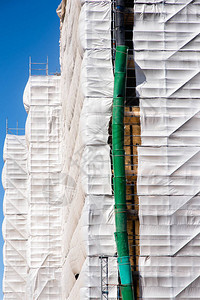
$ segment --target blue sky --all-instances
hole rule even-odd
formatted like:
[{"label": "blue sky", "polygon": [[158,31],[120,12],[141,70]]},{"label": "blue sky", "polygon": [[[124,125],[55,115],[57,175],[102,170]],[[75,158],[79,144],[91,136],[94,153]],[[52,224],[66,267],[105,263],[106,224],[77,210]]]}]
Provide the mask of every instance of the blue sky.
[{"label": "blue sky", "polygon": [[[0,152],[0,173],[3,166],[3,153],[2,153],[6,130],[6,118],[8,118],[8,127],[15,127],[18,119],[19,126],[24,128],[26,119],[26,113],[23,106],[23,91],[28,79],[28,61],[30,55],[33,62],[45,62],[48,55],[49,59],[49,73],[59,71],[59,19],[56,13],[56,9],[62,0],[0,0],[0,87]],[[3,239],[0,231],[0,299],[3,299],[2,289],[3,265],[2,249],[3,247]],[[2,224],[3,218],[3,201],[4,191],[0,182],[0,221]]]}]

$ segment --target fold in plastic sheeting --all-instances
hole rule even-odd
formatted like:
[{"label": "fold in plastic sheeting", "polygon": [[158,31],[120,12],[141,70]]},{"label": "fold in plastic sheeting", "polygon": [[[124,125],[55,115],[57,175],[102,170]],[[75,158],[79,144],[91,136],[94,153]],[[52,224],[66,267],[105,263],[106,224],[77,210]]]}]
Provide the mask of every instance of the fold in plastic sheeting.
[{"label": "fold in plastic sheeting", "polygon": [[137,92],[140,98],[141,126],[141,135],[142,145],[138,148],[139,163],[137,184],[140,208],[140,273],[142,277],[142,296],[144,300],[157,299],[199,299],[200,287],[200,274],[199,270],[200,240],[199,194],[200,190],[199,177],[200,171],[199,156],[200,146],[200,118],[199,59],[200,51],[199,34],[200,30],[199,15],[199,3],[191,1],[142,2],[136,0],[135,7],[135,18],[134,37],[135,59],[137,64],[136,75],[139,82],[143,71],[143,81],[137,88]]},{"label": "fold in plastic sheeting", "polygon": [[62,111],[61,120],[62,124],[61,128],[62,140],[60,149],[61,157],[61,175],[63,182],[62,197],[63,209],[62,232],[62,262],[63,268],[61,280],[62,290],[62,295],[61,299],[80,299],[80,289],[84,284],[81,273],[82,267],[86,258],[86,251],[81,236],[80,228],[81,230],[80,218],[84,204],[85,194],[82,187],[81,180],[81,160],[83,149],[80,132],[80,116],[83,100],[83,95],[81,89],[80,75],[81,71],[82,59],[83,52],[80,44],[78,32],[81,4],[79,0],[74,1],[67,1],[65,17],[61,23],[60,59],[61,65],[61,95]]}]

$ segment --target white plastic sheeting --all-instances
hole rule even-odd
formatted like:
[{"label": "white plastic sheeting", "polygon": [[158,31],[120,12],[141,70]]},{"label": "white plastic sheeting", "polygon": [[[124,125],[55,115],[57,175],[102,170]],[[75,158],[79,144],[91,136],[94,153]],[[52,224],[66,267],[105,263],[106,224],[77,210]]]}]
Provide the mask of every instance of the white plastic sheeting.
[{"label": "white plastic sheeting", "polygon": [[28,267],[27,262],[27,243],[28,239],[27,224],[28,203],[27,202],[27,149],[24,136],[18,136],[7,134],[4,146],[4,150],[3,152],[5,164],[3,170],[2,177],[2,181],[5,192],[3,204],[4,208],[4,219],[2,228],[3,236],[5,242],[3,251],[4,267],[3,289],[4,295],[4,299],[26,299],[26,293],[27,271]]},{"label": "white plastic sheeting", "polygon": [[28,263],[27,292],[29,299],[60,299],[61,289],[60,281],[61,279],[61,232],[62,208],[59,201],[60,186],[59,183],[61,166],[60,165],[60,155],[59,151],[60,141],[60,114],[61,110],[60,99],[60,76],[31,76],[25,89],[24,96],[24,105],[28,112],[28,116],[26,124],[26,136],[28,147],[28,170],[29,174],[28,187],[28,201],[29,205],[28,216],[28,230],[29,234],[27,255]]},{"label": "white plastic sheeting", "polygon": [[91,1],[69,0],[66,4],[65,17],[61,26],[61,89],[63,137],[62,142],[62,175],[66,183],[63,198],[64,208],[63,229],[63,275],[62,279],[63,293],[63,299],[101,299],[101,269],[99,255],[109,256],[109,299],[116,299],[118,275],[115,255],[116,251],[114,236],[114,201],[111,189],[111,173],[110,150],[108,143],[108,129],[111,113],[113,86],[113,76],[111,50],[111,1]]},{"label": "white plastic sheeting", "polygon": [[[142,280],[143,299],[200,299],[200,241],[199,237],[200,231],[199,197],[200,187],[200,166],[199,162],[200,140],[200,129],[199,122],[200,118],[199,59],[200,52],[199,35],[200,30],[199,15],[199,3],[195,1],[137,1],[135,5],[135,18],[134,37],[135,59],[138,66],[144,73],[145,81],[136,88],[140,97],[141,121],[141,133],[142,145],[138,150],[139,159],[138,178],[138,189],[140,208],[140,272]],[[140,76],[141,71],[136,74]]]}]

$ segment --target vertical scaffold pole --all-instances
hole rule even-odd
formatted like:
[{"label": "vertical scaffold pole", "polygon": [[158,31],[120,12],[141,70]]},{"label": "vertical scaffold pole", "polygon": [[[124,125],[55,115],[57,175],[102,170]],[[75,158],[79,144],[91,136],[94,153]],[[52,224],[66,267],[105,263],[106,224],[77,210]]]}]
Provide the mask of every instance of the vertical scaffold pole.
[{"label": "vertical scaffold pole", "polygon": [[29,58],[29,78],[31,75],[31,63],[32,65],[31,59],[31,55]]},{"label": "vertical scaffold pole", "polygon": [[6,134],[8,134],[8,118],[6,118]]},{"label": "vertical scaffold pole", "polygon": [[48,55],[47,57],[46,70],[46,76],[48,76]]}]

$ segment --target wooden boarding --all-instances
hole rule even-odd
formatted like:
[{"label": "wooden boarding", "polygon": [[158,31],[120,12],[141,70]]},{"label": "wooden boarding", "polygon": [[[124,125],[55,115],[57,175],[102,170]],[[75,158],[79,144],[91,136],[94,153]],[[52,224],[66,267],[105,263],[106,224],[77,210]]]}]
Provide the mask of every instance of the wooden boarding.
[{"label": "wooden boarding", "polygon": [[[126,191],[127,211],[139,211],[139,200],[137,194],[137,185],[138,155],[137,149],[140,144],[141,146],[141,138],[140,115],[140,108],[137,106],[131,106],[125,107],[124,122],[125,138],[124,136],[125,162],[126,181],[127,183]],[[138,265],[139,267],[139,221],[138,217],[133,214],[127,213],[127,227],[128,233],[131,264],[133,272],[133,279],[135,294],[135,299],[140,299],[139,288],[139,276],[135,275],[139,272]],[[136,95],[135,88],[135,66],[133,54],[131,50],[128,56],[127,67],[127,95],[133,97]],[[134,25],[134,18],[133,1],[125,1],[127,4],[125,11],[124,19],[125,27],[129,32],[126,36],[127,38],[127,45],[132,51],[133,45],[130,41],[132,38],[132,34],[130,31]]]},{"label": "wooden boarding", "polygon": [[[141,145],[140,128],[140,114],[139,107],[125,107],[125,114],[124,118],[125,130],[124,144],[125,154],[125,168],[127,185],[126,189],[127,197],[126,195],[127,205],[127,210],[134,210],[138,211],[139,207],[139,203],[137,193],[137,173],[138,165],[137,146]],[[131,214],[127,213],[127,226],[129,242],[129,246],[131,262],[133,273],[134,288],[138,289],[136,290],[137,299],[139,299],[139,277],[137,276],[138,272],[139,258],[139,221],[138,217]]]}]

